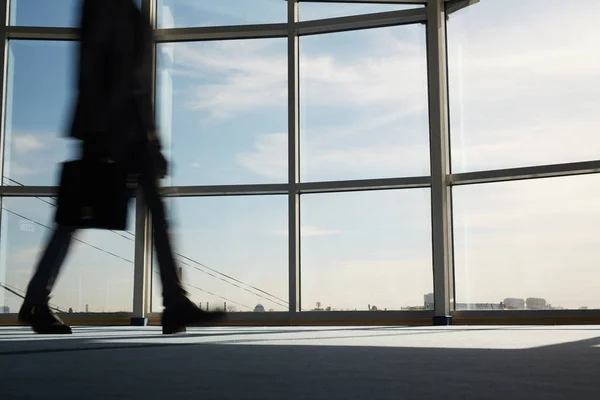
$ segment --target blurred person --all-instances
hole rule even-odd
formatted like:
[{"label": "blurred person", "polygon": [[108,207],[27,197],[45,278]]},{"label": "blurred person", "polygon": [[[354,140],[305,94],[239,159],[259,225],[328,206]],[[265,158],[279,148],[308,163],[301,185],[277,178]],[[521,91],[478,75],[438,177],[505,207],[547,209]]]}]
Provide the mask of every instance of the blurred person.
[{"label": "blurred person", "polygon": [[[162,152],[154,121],[152,93],[154,39],[151,25],[131,0],[83,0],[81,10],[78,68],[78,96],[68,136],[81,141],[81,154],[83,159],[110,159],[124,166],[130,176],[135,176],[152,216],[153,235],[160,271],[164,309],[161,320],[164,334],[184,332],[186,325],[214,322],[224,317],[226,313],[202,311],[189,300],[178,275],[169,234],[164,205],[160,197],[158,180],[166,175],[168,166]],[[58,224],[51,237],[28,286],[24,301],[18,316],[21,323],[31,326],[34,331],[41,334],[71,334],[71,328],[52,312],[48,304],[50,295],[77,228]]]}]

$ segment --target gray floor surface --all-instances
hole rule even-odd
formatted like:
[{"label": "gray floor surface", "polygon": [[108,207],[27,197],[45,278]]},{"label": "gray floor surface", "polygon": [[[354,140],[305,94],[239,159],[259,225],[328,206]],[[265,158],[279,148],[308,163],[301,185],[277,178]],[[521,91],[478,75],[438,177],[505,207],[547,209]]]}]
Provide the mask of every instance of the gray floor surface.
[{"label": "gray floor surface", "polygon": [[158,327],[80,327],[70,336],[36,336],[24,327],[0,328],[0,399],[261,399],[584,399],[600,399],[600,326],[544,327],[455,327],[423,327],[193,328],[185,335],[162,336]]}]

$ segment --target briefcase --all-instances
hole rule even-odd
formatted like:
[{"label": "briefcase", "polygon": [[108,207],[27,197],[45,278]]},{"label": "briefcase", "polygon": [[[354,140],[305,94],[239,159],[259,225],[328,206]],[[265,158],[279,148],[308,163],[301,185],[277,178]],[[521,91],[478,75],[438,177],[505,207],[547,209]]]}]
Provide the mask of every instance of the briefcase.
[{"label": "briefcase", "polygon": [[57,200],[57,207],[55,220],[59,225],[70,226],[77,228],[92,228],[118,230],[125,230],[127,225],[128,207],[131,191],[128,187],[128,175],[126,170],[121,164],[100,160],[80,159],[82,160],[69,161],[62,164]]}]

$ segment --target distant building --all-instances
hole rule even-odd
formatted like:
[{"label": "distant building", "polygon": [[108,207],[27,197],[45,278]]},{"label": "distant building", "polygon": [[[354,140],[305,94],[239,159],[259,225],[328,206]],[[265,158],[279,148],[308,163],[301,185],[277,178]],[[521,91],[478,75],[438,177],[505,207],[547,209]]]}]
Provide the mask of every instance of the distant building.
[{"label": "distant building", "polygon": [[1,307],[0,308],[0,314],[9,314],[10,312],[10,307],[8,306],[3,306]]},{"label": "distant building", "polygon": [[504,303],[505,308],[509,310],[524,310],[525,308],[525,301],[524,299],[516,298],[506,298],[503,303]]},{"label": "distant building", "polygon": [[429,293],[424,295],[424,306],[425,310],[433,310],[434,308],[434,293]]},{"label": "distant building", "polygon": [[481,310],[503,310],[504,306],[500,303],[456,303],[456,310],[476,310],[480,311]]},{"label": "distant building", "polygon": [[536,310],[543,310],[550,309],[550,306],[545,299],[541,298],[527,298],[525,302],[527,307],[527,309]]},{"label": "distant building", "polygon": [[255,306],[254,311],[255,312],[265,312],[265,309],[263,305],[259,304]]}]

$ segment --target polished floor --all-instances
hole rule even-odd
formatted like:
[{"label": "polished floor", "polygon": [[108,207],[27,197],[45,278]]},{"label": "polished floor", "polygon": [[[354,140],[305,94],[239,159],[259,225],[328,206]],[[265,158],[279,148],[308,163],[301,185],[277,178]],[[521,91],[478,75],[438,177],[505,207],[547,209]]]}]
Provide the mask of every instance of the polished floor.
[{"label": "polished floor", "polygon": [[158,327],[85,327],[75,328],[73,335],[59,337],[34,335],[24,328],[0,328],[0,399],[346,399],[600,399],[600,326],[536,327],[404,327],[218,328],[193,328],[186,335],[162,336]]}]

